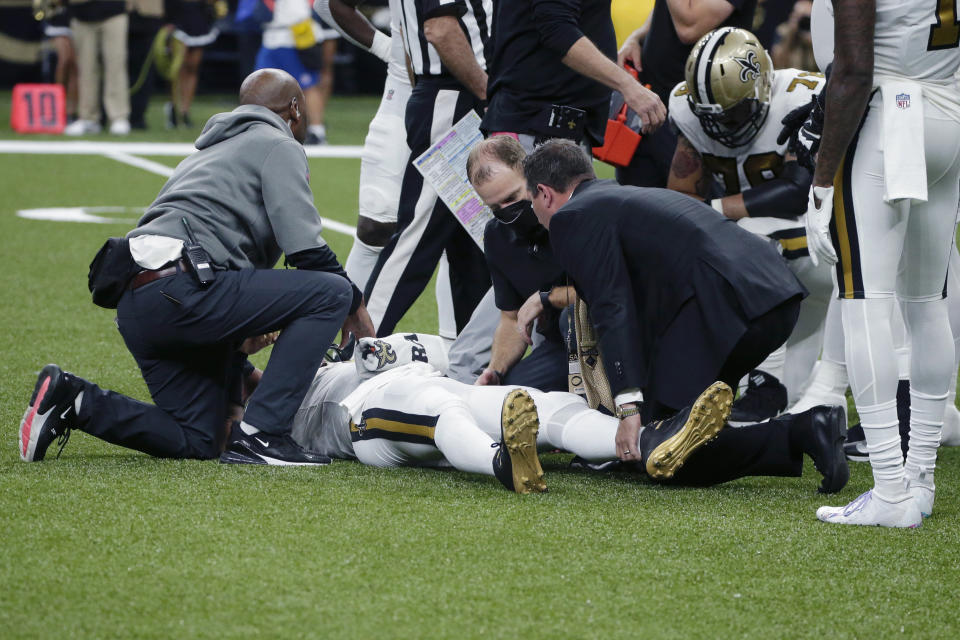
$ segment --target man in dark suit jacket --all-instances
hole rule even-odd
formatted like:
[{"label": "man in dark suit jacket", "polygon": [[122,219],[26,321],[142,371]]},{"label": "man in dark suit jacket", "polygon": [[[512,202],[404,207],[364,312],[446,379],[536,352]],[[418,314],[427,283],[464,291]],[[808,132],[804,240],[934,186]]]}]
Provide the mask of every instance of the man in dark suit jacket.
[{"label": "man in dark suit jacket", "polygon": [[[774,248],[692,198],[663,189],[622,186],[612,181],[597,181],[589,158],[574,144],[556,139],[540,146],[523,163],[536,217],[549,230],[554,253],[586,302],[598,334],[606,372],[621,418],[616,445],[621,459],[640,461],[644,449],[643,422],[667,418],[689,404],[716,379],[732,386],[788,338],[795,323],[805,291]],[[808,415],[782,418],[788,429],[770,429],[768,424],[721,432],[723,450],[735,433],[743,448],[787,461],[789,449],[814,451],[801,442],[820,437],[830,441],[829,459],[844,438],[835,413],[819,411],[812,430]],[[641,415],[634,415],[639,400],[643,401]]]}]

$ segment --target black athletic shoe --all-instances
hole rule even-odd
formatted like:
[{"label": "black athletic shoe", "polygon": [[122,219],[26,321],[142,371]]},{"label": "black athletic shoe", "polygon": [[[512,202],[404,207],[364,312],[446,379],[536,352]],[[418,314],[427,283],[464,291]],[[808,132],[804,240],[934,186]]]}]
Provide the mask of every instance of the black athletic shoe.
[{"label": "black athletic shoe", "polygon": [[63,371],[56,364],[48,364],[40,372],[28,407],[20,423],[19,440],[19,451],[21,459],[25,461],[42,461],[48,448],[55,439],[59,438],[61,452],[69,438],[70,430],[76,426],[78,420],[74,404],[77,396],[83,389],[82,381]]},{"label": "black athletic shoe", "polygon": [[777,416],[787,408],[787,391],[785,387],[776,377],[760,370],[754,370],[749,375],[747,388],[733,404],[729,420],[730,426],[741,426],[758,423]]},{"label": "black athletic shoe", "polygon": [[332,462],[331,457],[306,451],[295,442],[288,434],[278,435],[261,431],[251,435],[246,434],[236,422],[233,426],[225,451],[220,458],[220,462],[226,464],[263,464],[283,466],[327,465]]},{"label": "black athletic shoe", "polygon": [[575,456],[569,464],[571,469],[583,470],[600,473],[610,472],[620,470],[622,463],[620,460],[616,459],[599,462],[592,462],[580,456]]},{"label": "black athletic shoe", "polygon": [[325,134],[321,136],[313,132],[308,132],[303,145],[312,146],[326,145],[328,142]]},{"label": "black athletic shoe", "polygon": [[669,419],[653,423],[643,429],[639,442],[642,454],[642,462],[648,475],[655,479],[671,479],[693,452],[714,438],[724,426],[730,413],[734,395],[728,385],[718,381],[706,389],[691,406],[679,412]]},{"label": "black athletic shoe", "polygon": [[787,421],[787,428],[799,430],[803,451],[812,458],[815,467],[823,476],[818,492],[827,494],[839,491],[846,485],[849,478],[849,469],[844,449],[846,429],[845,417],[842,407],[834,405],[821,405],[796,415],[785,415],[780,417],[779,421]]},{"label": "black athletic shoe", "polygon": [[494,475],[508,490],[523,494],[535,492],[543,492],[547,490],[536,447],[536,437],[539,427],[538,415],[534,402],[528,393],[521,389],[513,389],[504,400],[501,413],[501,439],[493,460]]},{"label": "black athletic shoe", "polygon": [[180,126],[184,128],[191,129],[193,128],[193,123],[191,118],[188,112],[184,112],[180,114]]}]

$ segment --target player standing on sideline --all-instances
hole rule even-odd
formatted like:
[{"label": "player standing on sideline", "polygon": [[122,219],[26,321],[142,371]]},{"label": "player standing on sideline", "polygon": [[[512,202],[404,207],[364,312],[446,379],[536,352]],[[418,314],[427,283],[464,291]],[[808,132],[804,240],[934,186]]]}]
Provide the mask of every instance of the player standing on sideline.
[{"label": "player standing on sideline", "polygon": [[823,75],[794,69],[773,70],[770,59],[755,35],[745,30],[725,26],[702,37],[687,59],[686,78],[671,91],[669,113],[679,132],[667,187],[707,201],[720,213],[777,246],[794,273],[810,294],[801,305],[801,313],[785,349],[777,349],[750,375],[747,390],[735,403],[731,418],[732,424],[756,422],[775,416],[796,399],[804,382],[808,379],[820,351],[823,325],[833,286],[831,270],[825,265],[814,267],[807,252],[803,216],[812,175],[787,149],[787,142],[778,142],[782,119],[795,108],[808,104],[813,94],[823,88]]},{"label": "player standing on sideline", "polygon": [[[917,528],[932,511],[935,490],[934,472],[954,354],[945,296],[948,263],[953,248],[960,184],[960,30],[955,3],[926,0],[835,0],[834,5],[834,63],[826,95],[825,121],[807,212],[808,245],[813,258],[836,266],[845,338],[846,364],[873,471],[874,488],[844,507],[820,507],[816,516],[825,522]],[[890,320],[897,296],[911,340],[910,441],[905,465],[902,457],[896,410],[897,369]],[[813,33],[815,42],[830,35]]]},{"label": "player standing on sideline", "polygon": [[[405,117],[407,140],[412,158],[416,158],[471,110],[481,114],[486,96],[487,77],[484,49],[489,37],[489,21],[493,8],[492,0],[413,0],[402,5],[404,43],[415,78],[415,86],[408,101]],[[491,283],[481,251],[413,165],[408,163],[401,188],[397,230],[380,255],[365,289],[366,298],[378,335],[388,335],[420,294],[430,279],[445,249],[450,263],[450,278],[457,332],[461,331]]]}]

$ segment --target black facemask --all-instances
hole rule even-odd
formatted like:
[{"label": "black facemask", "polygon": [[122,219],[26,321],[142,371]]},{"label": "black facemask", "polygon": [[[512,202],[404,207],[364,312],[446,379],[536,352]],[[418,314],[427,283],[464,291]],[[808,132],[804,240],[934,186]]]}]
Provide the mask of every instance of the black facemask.
[{"label": "black facemask", "polygon": [[536,235],[539,230],[543,230],[533,210],[532,202],[528,200],[520,200],[512,204],[501,208],[494,212],[494,216],[502,223],[509,225],[510,229],[522,237],[531,238]]}]

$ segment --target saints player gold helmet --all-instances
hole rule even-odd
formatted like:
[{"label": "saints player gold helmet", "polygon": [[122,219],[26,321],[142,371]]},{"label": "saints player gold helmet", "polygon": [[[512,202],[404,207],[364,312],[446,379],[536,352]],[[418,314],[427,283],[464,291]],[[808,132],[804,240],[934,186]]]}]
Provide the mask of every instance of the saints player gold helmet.
[{"label": "saints player gold helmet", "polygon": [[769,56],[755,36],[744,29],[725,27],[709,32],[697,42],[687,59],[685,75],[689,106],[700,122],[706,134],[726,146],[737,147],[746,144],[757,134],[764,122],[769,108],[773,78],[773,66]]}]

